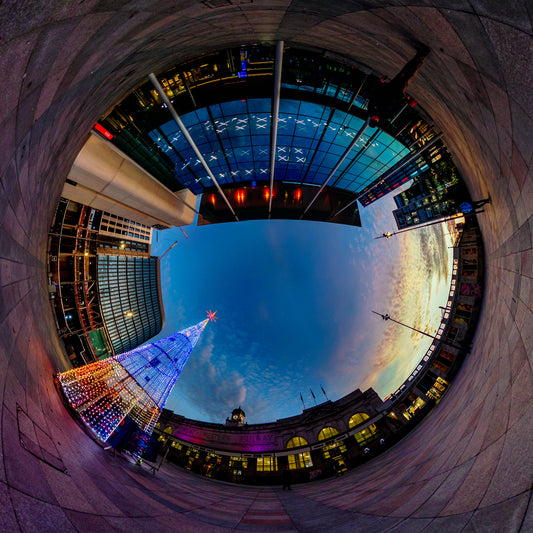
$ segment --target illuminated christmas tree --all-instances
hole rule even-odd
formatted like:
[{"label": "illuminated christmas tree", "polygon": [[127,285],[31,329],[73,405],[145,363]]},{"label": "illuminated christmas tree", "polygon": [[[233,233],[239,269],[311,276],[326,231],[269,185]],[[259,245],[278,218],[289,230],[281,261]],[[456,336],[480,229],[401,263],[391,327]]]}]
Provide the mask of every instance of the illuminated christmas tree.
[{"label": "illuminated christmas tree", "polygon": [[206,320],[163,339],[137,348],[119,355],[59,374],[58,379],[64,393],[71,406],[79,415],[85,424],[104,442],[127,417],[148,435],[152,433],[161,411],[185,363],[209,320],[216,320],[216,314],[209,312]]}]

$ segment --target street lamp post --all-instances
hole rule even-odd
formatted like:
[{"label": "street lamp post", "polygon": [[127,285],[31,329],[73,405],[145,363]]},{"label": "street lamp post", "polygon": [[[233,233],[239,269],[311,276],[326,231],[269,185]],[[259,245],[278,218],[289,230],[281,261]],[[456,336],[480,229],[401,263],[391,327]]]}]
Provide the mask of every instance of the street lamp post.
[{"label": "street lamp post", "polygon": [[425,332],[398,321],[392,318],[391,318],[389,314],[385,314],[385,315],[373,311],[371,312],[381,317],[384,321],[390,320],[396,323],[412,330],[428,337],[434,340],[438,341],[437,337],[431,335]]},{"label": "street lamp post", "polygon": [[446,222],[455,220],[460,218],[465,215],[459,213],[452,216],[444,218],[425,224],[416,224],[410,227],[397,232],[387,232],[379,236],[373,238],[375,239],[384,238],[390,239],[389,238],[395,235],[401,234],[409,231],[434,225]]}]

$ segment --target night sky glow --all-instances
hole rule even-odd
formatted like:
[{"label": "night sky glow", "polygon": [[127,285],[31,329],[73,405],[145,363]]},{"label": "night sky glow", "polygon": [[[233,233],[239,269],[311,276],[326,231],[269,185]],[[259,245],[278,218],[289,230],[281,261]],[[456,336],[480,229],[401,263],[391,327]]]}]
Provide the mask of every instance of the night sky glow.
[{"label": "night sky glow", "polygon": [[388,239],[373,239],[378,235],[395,229],[392,213],[395,205],[390,195],[361,211],[362,228],[315,222],[269,220],[186,227],[187,239],[178,227],[158,233],[152,244],[152,255],[161,255],[176,239],[179,243],[161,260],[162,291],[166,317],[164,328],[157,339],[194,324],[206,317],[206,310],[217,310],[218,321],[208,325],[175,386],[166,407],[189,418],[220,423],[239,405],[245,410],[247,423],[262,423],[298,414],[302,411],[301,392],[307,408],[315,405],[310,390],[314,392],[318,403],[325,401],[321,385],[333,401],[356,389],[373,387],[383,399],[392,392],[407,378],[429,347],[430,339],[372,314],[371,310],[384,313],[431,334],[437,330],[441,315],[439,306],[446,305],[452,261],[451,239],[445,224],[422,228]]}]

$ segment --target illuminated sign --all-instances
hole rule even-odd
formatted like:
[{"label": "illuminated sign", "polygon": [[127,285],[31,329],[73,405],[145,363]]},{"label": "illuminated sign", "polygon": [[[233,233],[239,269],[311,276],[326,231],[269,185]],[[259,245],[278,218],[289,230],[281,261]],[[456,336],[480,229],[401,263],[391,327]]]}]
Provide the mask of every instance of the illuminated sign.
[{"label": "illuminated sign", "polygon": [[99,124],[97,124],[99,123],[95,124],[94,129],[96,130],[103,135],[109,140],[110,140],[114,137],[113,136],[109,131]]}]

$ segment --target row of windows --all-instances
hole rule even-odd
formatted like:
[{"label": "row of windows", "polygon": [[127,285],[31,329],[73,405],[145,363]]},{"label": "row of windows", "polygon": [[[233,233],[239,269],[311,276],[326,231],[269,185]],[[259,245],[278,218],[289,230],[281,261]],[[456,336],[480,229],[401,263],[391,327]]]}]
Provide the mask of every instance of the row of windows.
[{"label": "row of windows", "polygon": [[257,457],[257,463],[256,470],[261,472],[274,471],[278,470],[278,466],[277,457]]},{"label": "row of windows", "polygon": [[144,240],[150,240],[149,236],[136,233],[125,230],[117,229],[113,227],[109,226],[110,227],[103,225],[101,227],[101,231],[109,233],[116,234],[123,236],[136,238]]},{"label": "row of windows", "polygon": [[288,456],[288,461],[289,469],[293,470],[294,469],[312,468],[313,464],[310,452],[305,452],[301,453]]},{"label": "row of windows", "polygon": [[[377,432],[377,428],[375,424],[372,424],[354,435],[358,443],[362,443],[373,437]],[[329,439],[339,434],[339,431],[333,427],[329,426],[324,428],[319,432],[317,440],[320,441]],[[369,415],[361,412],[353,415],[349,421],[349,427],[350,429],[359,425],[369,419]],[[286,448],[294,448],[308,445],[308,442],[303,437],[295,436],[288,441]]]},{"label": "row of windows", "polygon": [[111,220],[102,219],[102,225],[107,226],[111,228],[124,228],[129,230],[138,232],[144,234],[149,234],[150,230],[148,227],[144,226],[139,227],[140,225],[131,224],[127,223],[116,222]]},{"label": "row of windows", "polygon": [[[288,455],[288,465],[291,470],[297,469],[312,468],[313,464],[312,458],[309,451]],[[373,424],[353,435],[357,442],[361,447],[371,440],[375,439],[378,433],[376,425]],[[258,457],[256,470],[260,472],[269,472],[278,470],[278,462],[277,457]],[[342,441],[328,445],[321,449],[324,457],[328,459],[337,455],[347,452],[346,444]],[[318,441],[325,440],[339,434],[338,430],[333,427],[329,426],[322,429],[318,435]],[[309,445],[307,440],[300,436],[295,436],[288,441],[286,447],[288,449],[301,447]],[[355,414],[350,418],[349,425],[350,428],[354,427],[369,419],[369,415],[361,412]],[[247,462],[246,458],[238,457],[231,457],[229,465],[234,467],[247,468]],[[163,432],[171,434],[173,430],[168,426]]]},{"label": "row of windows", "polygon": [[115,215],[104,213],[102,217],[100,228],[101,231],[110,233],[149,241],[151,234],[151,228],[143,224]]},{"label": "row of windows", "polygon": [[143,228],[149,231],[149,228],[145,225],[135,221],[121,217],[121,216],[113,214],[107,212],[103,212],[102,220],[110,221],[114,224],[120,225],[116,221],[126,222],[130,226],[138,226],[139,228]]},{"label": "row of windows", "polygon": [[[157,274],[148,272],[145,273],[137,271],[138,272],[132,272],[121,274],[114,273],[110,273],[107,277],[108,282],[113,282],[126,281],[131,282],[142,282],[153,283],[157,278]],[[108,293],[112,294],[120,289],[117,286],[108,288]]]},{"label": "row of windows", "polygon": [[157,264],[157,258],[114,256],[102,256],[98,256],[98,284],[102,313],[115,353],[119,354],[130,350],[143,343],[155,335],[161,330],[162,324],[158,287]]}]

